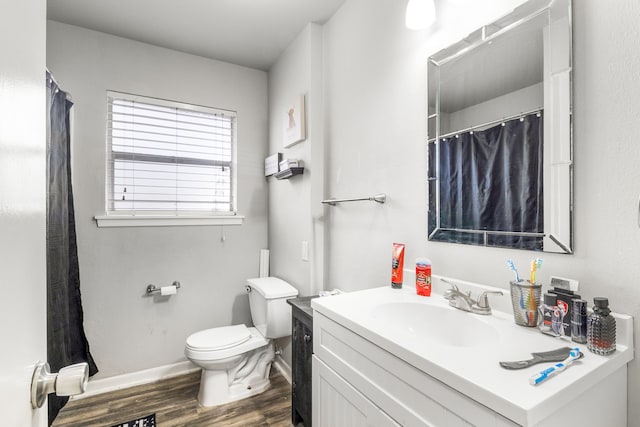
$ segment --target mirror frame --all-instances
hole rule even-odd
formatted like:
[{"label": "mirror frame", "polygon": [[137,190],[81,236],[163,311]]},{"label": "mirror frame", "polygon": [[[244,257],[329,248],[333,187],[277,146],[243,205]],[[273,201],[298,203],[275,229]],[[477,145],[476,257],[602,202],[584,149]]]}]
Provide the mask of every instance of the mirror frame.
[{"label": "mirror frame", "polygon": [[[435,165],[435,170],[428,170],[429,203],[428,210],[428,240],[489,246],[489,235],[531,235],[531,233],[508,232],[491,230],[444,229],[440,227],[439,152],[438,143],[441,137],[440,120],[440,88],[441,66],[479,47],[490,43],[496,38],[541,15],[546,13],[548,25],[542,32],[544,45],[543,62],[544,112],[545,116],[543,140],[544,148],[543,160],[544,216],[543,251],[569,254],[573,253],[573,151],[572,111],[573,107],[572,86],[572,0],[529,0],[509,14],[476,30],[463,39],[429,57],[427,76],[427,133],[429,164]],[[470,234],[483,234],[483,243],[469,243],[469,239],[461,238]],[[459,236],[455,241],[448,238],[452,233]],[[435,110],[431,105],[431,99],[435,99]],[[435,93],[429,93],[430,88],[435,88]]]}]

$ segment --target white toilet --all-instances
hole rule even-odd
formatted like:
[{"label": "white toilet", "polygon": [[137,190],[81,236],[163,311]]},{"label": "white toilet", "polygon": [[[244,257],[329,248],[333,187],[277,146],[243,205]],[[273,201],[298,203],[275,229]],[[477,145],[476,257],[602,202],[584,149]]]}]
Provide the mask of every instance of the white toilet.
[{"label": "white toilet", "polygon": [[243,324],[209,329],[192,334],[186,339],[185,355],[190,361],[202,368],[202,373],[198,401],[203,406],[214,406],[245,398],[262,392],[269,387],[269,374],[274,355],[272,339],[291,335],[291,310],[285,300],[297,296],[297,290],[285,281],[275,277],[248,279],[249,301],[252,319],[255,327],[247,327]]}]

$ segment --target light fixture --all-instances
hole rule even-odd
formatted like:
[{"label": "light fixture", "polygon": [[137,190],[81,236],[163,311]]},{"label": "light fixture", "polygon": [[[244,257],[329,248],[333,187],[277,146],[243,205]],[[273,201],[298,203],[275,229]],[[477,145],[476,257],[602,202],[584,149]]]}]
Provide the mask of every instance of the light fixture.
[{"label": "light fixture", "polygon": [[416,30],[425,29],[427,28],[435,21],[436,17],[435,5],[434,0],[409,0],[406,9],[405,24],[407,28]]}]

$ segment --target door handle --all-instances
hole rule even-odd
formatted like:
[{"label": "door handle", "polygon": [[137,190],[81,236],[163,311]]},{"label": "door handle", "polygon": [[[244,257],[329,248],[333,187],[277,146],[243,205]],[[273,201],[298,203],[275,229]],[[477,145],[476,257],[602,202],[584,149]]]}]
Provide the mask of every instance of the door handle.
[{"label": "door handle", "polygon": [[64,367],[57,373],[51,373],[49,364],[46,362],[38,362],[35,367],[31,385],[31,404],[34,409],[39,408],[42,406],[48,394],[55,393],[59,396],[71,396],[84,393],[87,386],[89,369],[87,363],[80,363]]}]

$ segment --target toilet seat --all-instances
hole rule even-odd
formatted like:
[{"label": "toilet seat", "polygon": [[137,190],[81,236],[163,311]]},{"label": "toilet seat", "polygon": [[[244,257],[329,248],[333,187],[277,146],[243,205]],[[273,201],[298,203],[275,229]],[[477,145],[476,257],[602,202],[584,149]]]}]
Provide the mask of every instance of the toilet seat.
[{"label": "toilet seat", "polygon": [[264,346],[268,344],[268,340],[263,337],[255,327],[247,327],[242,324],[236,325],[209,329],[197,332],[187,338],[185,349],[185,354],[188,358],[198,360],[208,360],[212,361],[234,356],[245,353],[251,350]]},{"label": "toilet seat", "polygon": [[197,350],[206,351],[221,350],[238,345],[250,339],[251,334],[248,328],[243,324],[237,325],[223,327],[213,328],[197,332],[188,337],[186,342],[187,346]]}]

